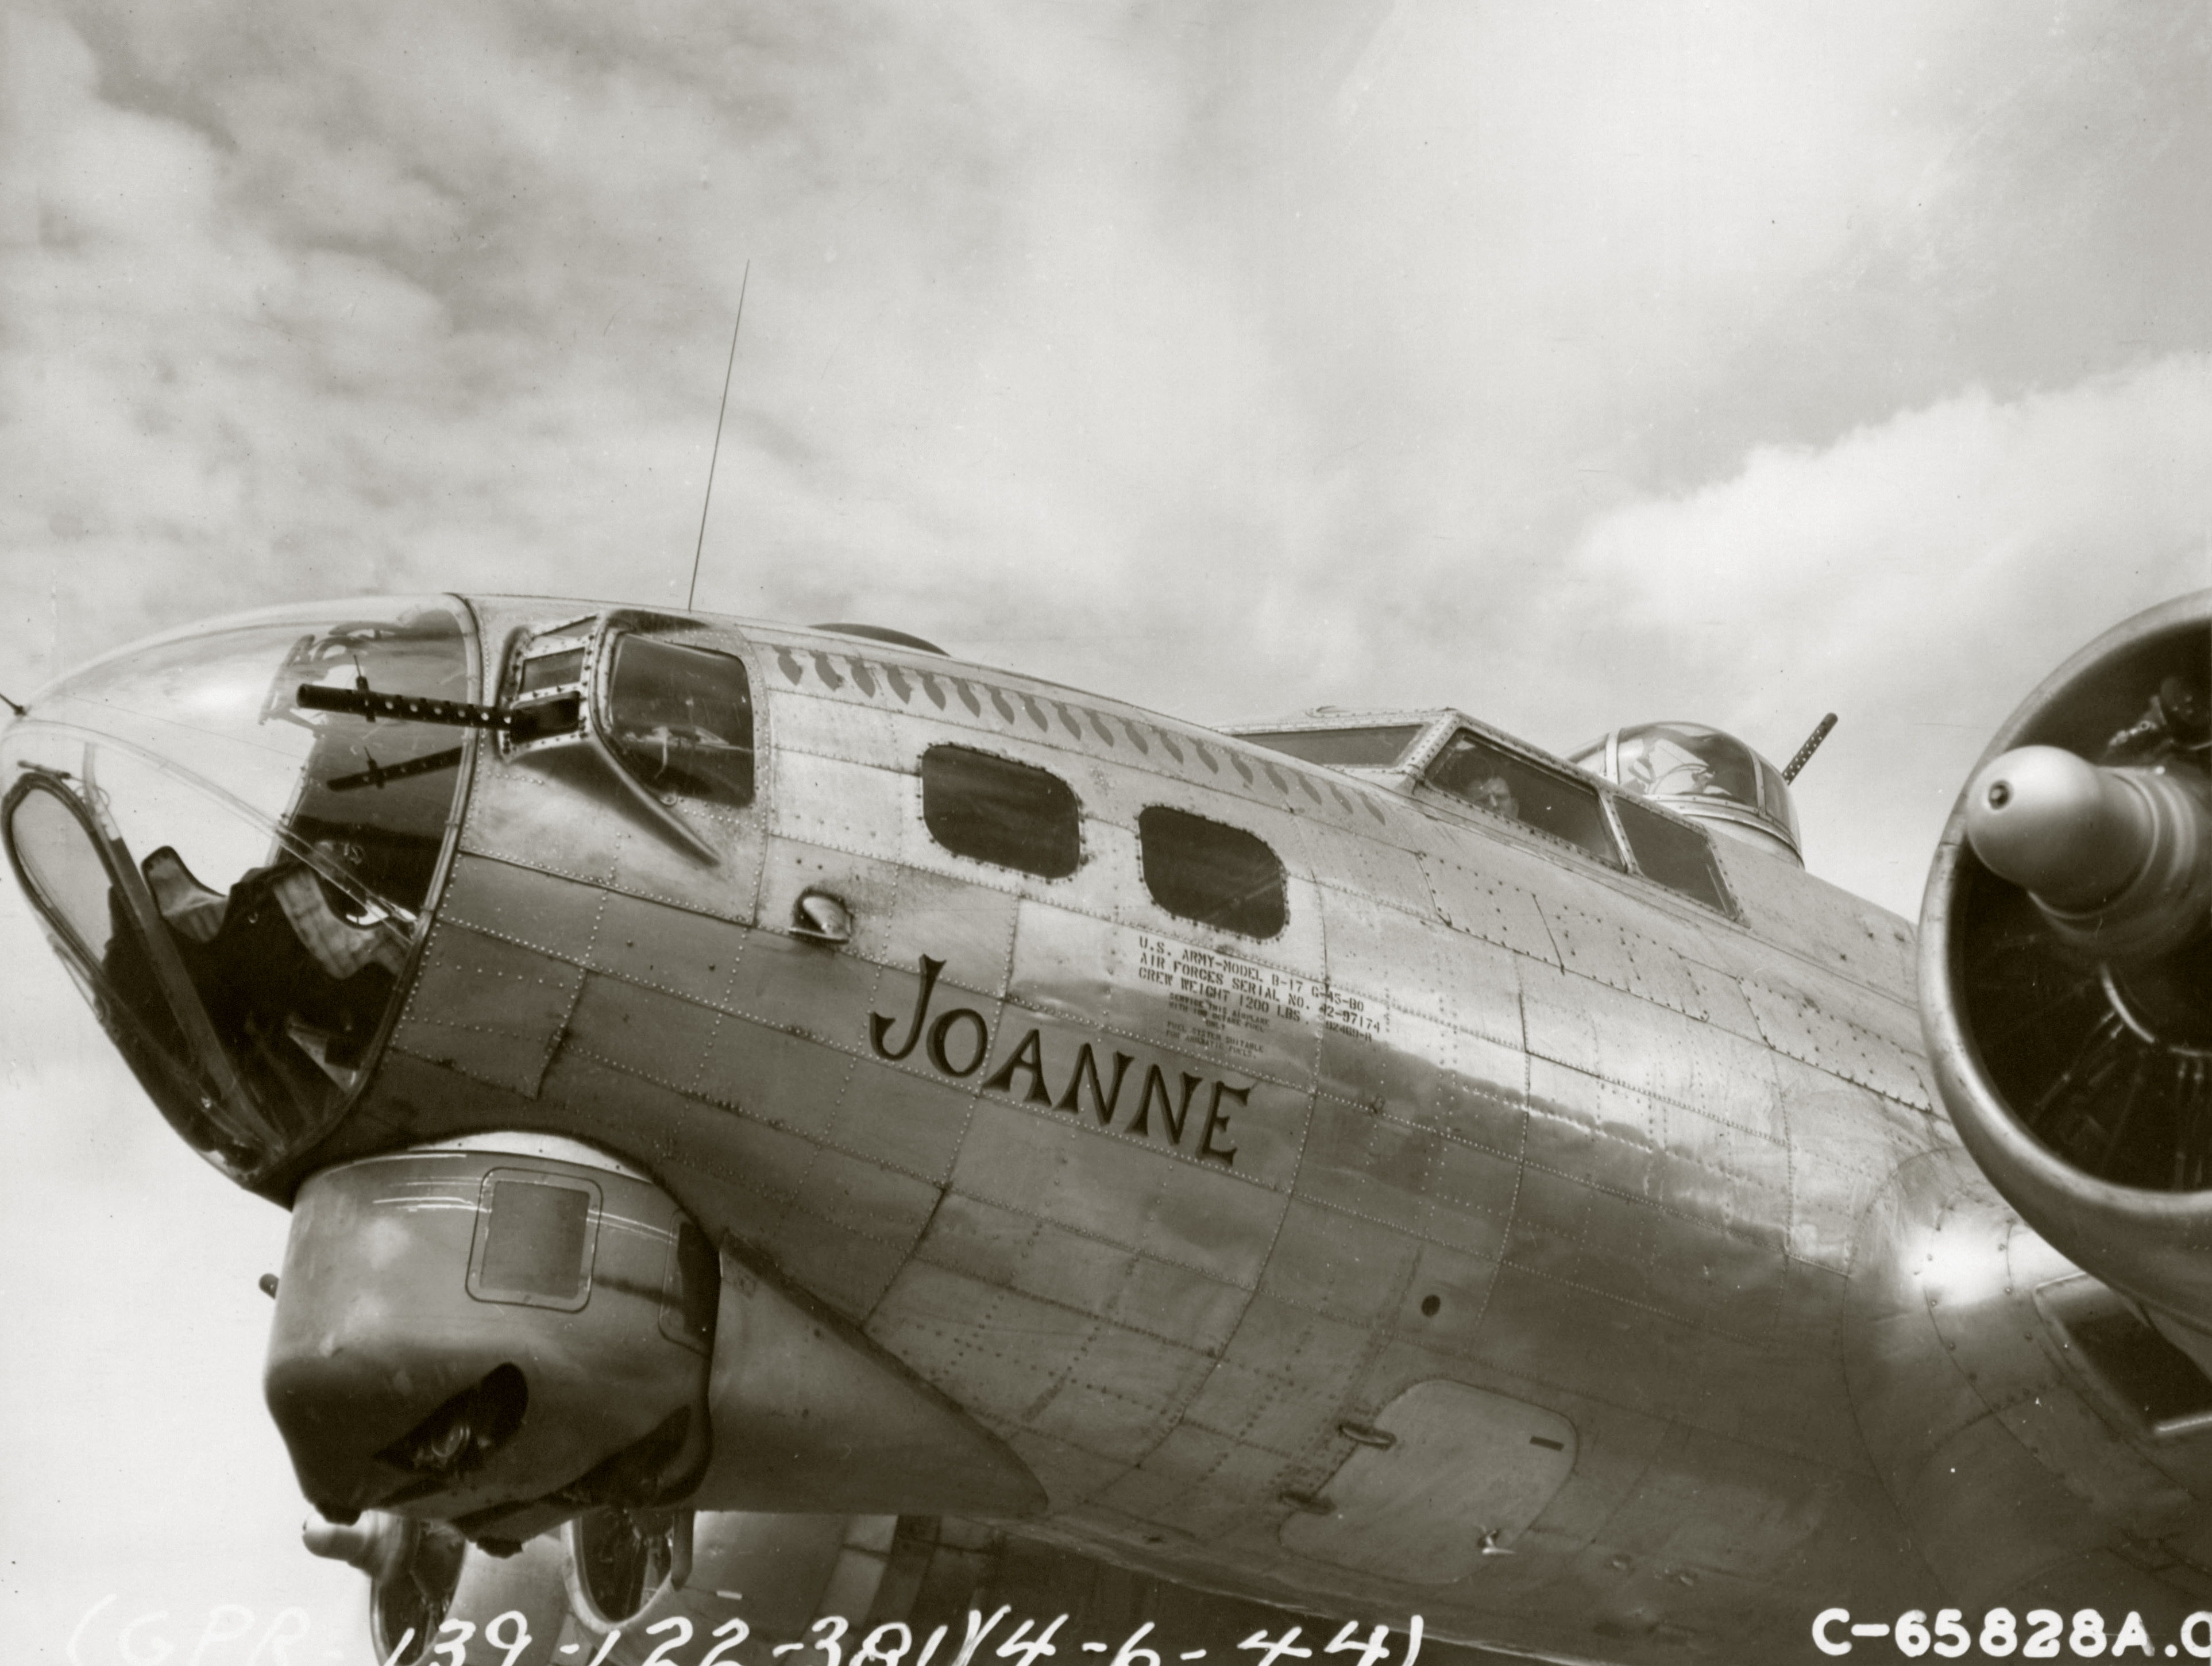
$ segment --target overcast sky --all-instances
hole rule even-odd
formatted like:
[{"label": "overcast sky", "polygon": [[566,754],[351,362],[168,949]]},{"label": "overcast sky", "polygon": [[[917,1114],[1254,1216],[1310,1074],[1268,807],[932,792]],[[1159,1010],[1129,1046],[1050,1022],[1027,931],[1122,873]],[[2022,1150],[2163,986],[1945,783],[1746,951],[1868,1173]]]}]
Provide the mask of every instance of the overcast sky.
[{"label": "overcast sky", "polygon": [[[1799,791],[1810,866],[1907,915],[1942,818],[1987,733],[2043,672],[2107,623],[2212,578],[2212,16],[2203,4],[1354,3],[678,5],[17,4],[6,12],[0,115],[0,690],[18,699],[88,654],[198,616],[316,595],[490,588],[680,605],[686,592],[740,275],[751,271],[697,594],[702,607],[788,620],[872,619],[1000,663],[1208,721],[1331,704],[1453,703],[1560,750],[1625,721],[1680,716],[1730,727],[1779,762],[1826,709],[1842,722]],[[52,1659],[100,1597],[81,1657],[115,1660],[117,1620],[162,1609],[182,1666],[217,1604],[252,1609],[255,1631],[202,1659],[239,1662],[288,1601],[318,1628],[294,1658],[360,1658],[358,1579],[296,1549],[298,1503],[257,1386],[283,1216],[228,1188],[161,1128],[35,939],[10,884],[0,903],[5,1115],[16,1181],[1,1231],[12,1331],[0,1362],[0,1623],[10,1659]]]}]

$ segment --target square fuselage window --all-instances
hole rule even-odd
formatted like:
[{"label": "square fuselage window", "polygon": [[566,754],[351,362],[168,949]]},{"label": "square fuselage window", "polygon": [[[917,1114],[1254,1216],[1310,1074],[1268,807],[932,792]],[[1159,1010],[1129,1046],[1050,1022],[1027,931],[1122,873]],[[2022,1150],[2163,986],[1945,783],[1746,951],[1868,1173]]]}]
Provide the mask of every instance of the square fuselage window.
[{"label": "square fuselage window", "polygon": [[1281,933],[1286,920],[1284,868],[1267,842],[1246,830],[1167,806],[1151,806],[1139,814],[1139,838],[1145,882],[1154,901],[1172,915],[1256,938],[1271,938]]},{"label": "square fuselage window", "polygon": [[1051,879],[1074,873],[1081,856],[1079,807],[1073,789],[1049,771],[994,754],[945,744],[931,747],[923,755],[921,769],[924,823],[937,842],[957,854]]}]

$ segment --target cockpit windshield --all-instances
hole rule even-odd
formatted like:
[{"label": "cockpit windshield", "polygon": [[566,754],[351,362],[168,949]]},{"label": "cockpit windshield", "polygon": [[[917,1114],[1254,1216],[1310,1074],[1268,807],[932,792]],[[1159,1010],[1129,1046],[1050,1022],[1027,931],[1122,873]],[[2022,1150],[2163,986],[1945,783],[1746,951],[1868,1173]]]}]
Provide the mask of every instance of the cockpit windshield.
[{"label": "cockpit windshield", "polygon": [[0,740],[0,836],[51,939],[143,1085],[180,1134],[234,1177],[249,1183],[327,1130],[362,1079],[388,1012],[454,818],[471,739],[473,641],[463,613],[445,600],[380,602],[337,622],[292,611],[216,623],[112,655],[46,690]]}]

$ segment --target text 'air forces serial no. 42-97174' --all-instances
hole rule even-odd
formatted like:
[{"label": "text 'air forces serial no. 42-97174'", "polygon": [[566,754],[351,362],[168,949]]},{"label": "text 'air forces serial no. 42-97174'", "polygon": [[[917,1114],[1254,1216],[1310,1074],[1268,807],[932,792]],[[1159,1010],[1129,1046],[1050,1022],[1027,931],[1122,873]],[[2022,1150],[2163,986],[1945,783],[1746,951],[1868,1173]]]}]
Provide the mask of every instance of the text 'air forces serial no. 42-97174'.
[{"label": "text 'air forces serial no. 42-97174'", "polygon": [[293,1213],[266,1366],[266,1395],[313,1509],[308,1547],[366,1569],[377,1660],[984,1666],[1002,1659],[1437,1666],[1481,1646],[1551,1661],[1769,1661],[1846,1652],[2211,1654],[2212,1318],[2212,592],[2135,618],[2057,671],[1996,737],[1936,854],[1920,933],[1803,872],[1784,777],[1740,741],[1690,723],[1632,726],[1562,761],[1453,711],[1319,714],[1223,733],[944,655],[903,635],[499,598],[357,601],[224,621],[131,648],[52,684],[0,738],[5,849],[58,952],[162,1116],[221,1172]]}]

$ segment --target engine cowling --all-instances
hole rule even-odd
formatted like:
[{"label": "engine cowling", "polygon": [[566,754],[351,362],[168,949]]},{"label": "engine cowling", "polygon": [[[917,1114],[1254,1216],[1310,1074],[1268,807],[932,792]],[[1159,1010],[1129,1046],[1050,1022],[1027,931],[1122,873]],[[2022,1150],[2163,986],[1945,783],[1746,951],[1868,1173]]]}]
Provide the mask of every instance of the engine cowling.
[{"label": "engine cowling", "polygon": [[1939,1085],[1965,1146],[2006,1200],[2063,1255],[2143,1304],[2167,1335],[2212,1372],[2212,591],[2179,599],[2128,621],[2087,647],[2038,687],[1995,737],[1949,820],[1932,868],[1923,908],[1919,970],[1923,1030]]},{"label": "engine cowling", "polygon": [[277,1295],[264,1387],[308,1501],[337,1523],[373,1510],[452,1523],[480,1545],[504,1551],[596,1505],[653,1505],[689,1489],[705,1469],[710,1444],[706,1395],[720,1274],[713,1245],[670,1196],[638,1171],[591,1147],[543,1136],[501,1134],[394,1152],[321,1170],[301,1186]]}]

